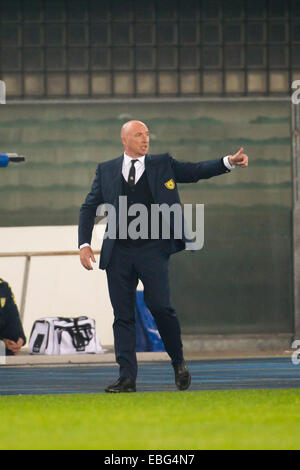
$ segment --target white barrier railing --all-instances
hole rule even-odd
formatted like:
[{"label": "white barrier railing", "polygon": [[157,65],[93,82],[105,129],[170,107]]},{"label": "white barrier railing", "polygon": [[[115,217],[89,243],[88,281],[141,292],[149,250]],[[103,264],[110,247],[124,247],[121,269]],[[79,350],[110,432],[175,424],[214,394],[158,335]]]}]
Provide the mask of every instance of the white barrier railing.
[{"label": "white barrier railing", "polygon": [[[74,250],[72,251],[48,251],[26,252],[22,252],[0,253],[0,257],[6,258],[11,257],[24,257],[26,258],[22,288],[21,300],[20,307],[20,312],[19,310],[21,321],[22,321],[24,316],[24,312],[26,300],[27,291],[29,275],[31,259],[32,257],[53,256],[79,256],[79,250]],[[100,250],[95,250],[94,253],[95,255],[100,254]]]}]

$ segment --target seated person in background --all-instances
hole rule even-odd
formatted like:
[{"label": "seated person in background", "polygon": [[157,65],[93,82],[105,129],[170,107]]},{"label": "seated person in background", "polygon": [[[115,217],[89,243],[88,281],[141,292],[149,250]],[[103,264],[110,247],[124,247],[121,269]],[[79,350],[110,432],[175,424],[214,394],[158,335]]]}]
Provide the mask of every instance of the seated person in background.
[{"label": "seated person in background", "polygon": [[4,342],[6,350],[6,355],[16,355],[24,344],[26,343],[26,340],[14,296],[8,283],[1,279],[0,280],[0,339]]}]

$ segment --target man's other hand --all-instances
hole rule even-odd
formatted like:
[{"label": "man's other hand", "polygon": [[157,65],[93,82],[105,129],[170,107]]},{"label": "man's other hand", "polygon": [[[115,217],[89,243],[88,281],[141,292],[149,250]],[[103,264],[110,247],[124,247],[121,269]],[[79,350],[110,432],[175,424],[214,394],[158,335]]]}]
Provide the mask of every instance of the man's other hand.
[{"label": "man's other hand", "polygon": [[83,267],[88,270],[93,270],[91,263],[90,259],[91,260],[95,263],[96,261],[92,250],[90,246],[86,246],[80,249],[80,261]]},{"label": "man's other hand", "polygon": [[244,152],[244,148],[240,148],[240,149],[236,154],[229,156],[229,162],[232,166],[233,165],[244,167],[247,167],[248,165],[248,157],[247,155],[242,152]]},{"label": "man's other hand", "polygon": [[24,343],[23,339],[21,338],[19,338],[17,342],[7,339],[3,339],[3,341],[7,349],[13,352],[14,355],[18,354],[20,350]]}]

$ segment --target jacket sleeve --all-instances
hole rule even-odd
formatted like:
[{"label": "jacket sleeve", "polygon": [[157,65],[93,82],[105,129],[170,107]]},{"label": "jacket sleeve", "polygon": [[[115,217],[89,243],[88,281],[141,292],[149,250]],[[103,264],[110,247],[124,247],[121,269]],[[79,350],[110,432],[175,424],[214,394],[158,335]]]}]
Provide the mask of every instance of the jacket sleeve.
[{"label": "jacket sleeve", "polygon": [[171,155],[171,163],[174,173],[177,182],[182,183],[193,183],[198,181],[201,179],[207,179],[219,175],[230,172],[230,170],[225,166],[223,162],[223,158],[195,163],[190,162],[186,162],[175,160]]},{"label": "jacket sleeve", "polygon": [[104,203],[101,185],[101,167],[99,163],[96,171],[96,175],[93,182],[91,189],[86,198],[80,209],[79,219],[78,236],[78,247],[85,243],[91,243],[92,234],[96,212],[98,206]]},{"label": "jacket sleeve", "polygon": [[0,340],[5,338],[13,340],[11,341],[16,341],[21,337],[26,344],[26,338],[23,329],[15,299],[10,287],[7,283],[3,283],[4,295],[5,295],[6,301],[3,311],[4,315],[4,326],[0,333]]}]

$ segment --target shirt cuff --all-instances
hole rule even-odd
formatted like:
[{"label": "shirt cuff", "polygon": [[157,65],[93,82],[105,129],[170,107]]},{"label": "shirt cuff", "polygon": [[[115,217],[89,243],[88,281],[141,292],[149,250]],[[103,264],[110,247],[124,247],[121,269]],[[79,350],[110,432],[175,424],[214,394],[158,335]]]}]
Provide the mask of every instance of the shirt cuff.
[{"label": "shirt cuff", "polygon": [[229,162],[229,156],[225,156],[223,159],[223,162],[226,167],[230,170],[236,167],[234,166],[236,165],[231,165]]},{"label": "shirt cuff", "polygon": [[83,248],[87,246],[91,246],[90,245],[89,243],[85,243],[81,245],[80,245],[79,249],[81,250]]}]

